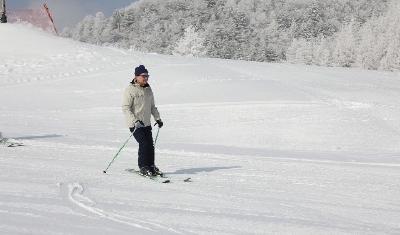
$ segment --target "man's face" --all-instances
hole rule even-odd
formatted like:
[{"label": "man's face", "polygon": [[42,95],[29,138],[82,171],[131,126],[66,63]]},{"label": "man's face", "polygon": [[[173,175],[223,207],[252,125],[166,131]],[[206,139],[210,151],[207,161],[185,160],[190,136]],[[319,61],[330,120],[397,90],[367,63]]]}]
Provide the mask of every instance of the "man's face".
[{"label": "man's face", "polygon": [[138,76],[136,76],[136,82],[141,86],[143,86],[147,84],[149,76],[147,73],[143,73]]}]

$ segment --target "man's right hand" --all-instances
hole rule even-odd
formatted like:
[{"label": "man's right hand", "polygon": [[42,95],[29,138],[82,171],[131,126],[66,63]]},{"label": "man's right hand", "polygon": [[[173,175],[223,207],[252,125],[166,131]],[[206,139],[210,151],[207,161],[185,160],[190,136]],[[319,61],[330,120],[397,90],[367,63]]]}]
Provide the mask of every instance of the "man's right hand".
[{"label": "man's right hand", "polygon": [[139,120],[135,122],[135,127],[134,125],[135,129],[137,129],[145,127],[143,122]]}]

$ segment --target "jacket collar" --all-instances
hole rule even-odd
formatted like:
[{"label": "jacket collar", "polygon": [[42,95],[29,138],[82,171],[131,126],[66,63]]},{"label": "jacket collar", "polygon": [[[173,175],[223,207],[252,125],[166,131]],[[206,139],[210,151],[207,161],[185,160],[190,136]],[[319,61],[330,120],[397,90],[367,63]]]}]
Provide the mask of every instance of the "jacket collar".
[{"label": "jacket collar", "polygon": [[143,87],[138,84],[137,84],[134,80],[130,82],[132,85],[137,87],[144,88],[150,87],[150,85],[148,83],[144,86]]}]

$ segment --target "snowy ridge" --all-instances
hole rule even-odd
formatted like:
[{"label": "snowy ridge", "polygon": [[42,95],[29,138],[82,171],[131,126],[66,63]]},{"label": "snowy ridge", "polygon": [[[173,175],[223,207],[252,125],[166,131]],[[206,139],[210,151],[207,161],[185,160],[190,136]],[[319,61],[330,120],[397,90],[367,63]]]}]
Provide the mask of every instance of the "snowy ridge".
[{"label": "snowy ridge", "polygon": [[[256,234],[399,234],[400,186],[400,76],[396,73],[366,71],[358,69],[331,68],[155,55],[89,45],[49,35],[23,25],[1,24],[0,35],[7,33],[8,37],[0,37],[0,130],[4,137],[21,142],[26,146],[16,148],[0,147],[0,234]],[[156,161],[161,170],[174,179],[193,178],[193,183],[155,184],[128,173],[124,169],[137,167],[137,144],[132,138],[106,174],[101,173],[129,135],[120,107],[122,92],[132,78],[133,67],[144,63],[150,70],[150,81],[160,113],[165,125],[160,131],[156,148]],[[30,37],[26,45],[22,38]]]}]

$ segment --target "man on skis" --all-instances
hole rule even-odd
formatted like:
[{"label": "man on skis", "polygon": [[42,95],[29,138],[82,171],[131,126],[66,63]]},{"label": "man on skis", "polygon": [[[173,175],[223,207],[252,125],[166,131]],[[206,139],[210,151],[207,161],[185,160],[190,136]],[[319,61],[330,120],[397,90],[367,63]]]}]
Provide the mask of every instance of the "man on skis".
[{"label": "man on skis", "polygon": [[138,165],[140,169],[140,174],[147,176],[163,175],[155,165],[154,146],[153,142],[151,122],[150,120],[152,115],[160,129],[163,125],[157,108],[155,105],[153,93],[148,81],[149,77],[148,70],[142,65],[135,68],[135,76],[129,85],[125,90],[123,97],[123,101],[122,108],[127,120],[128,127],[139,144],[138,155]]}]

